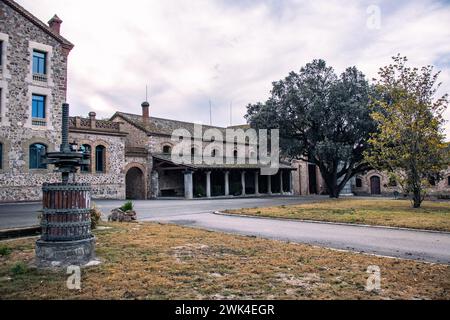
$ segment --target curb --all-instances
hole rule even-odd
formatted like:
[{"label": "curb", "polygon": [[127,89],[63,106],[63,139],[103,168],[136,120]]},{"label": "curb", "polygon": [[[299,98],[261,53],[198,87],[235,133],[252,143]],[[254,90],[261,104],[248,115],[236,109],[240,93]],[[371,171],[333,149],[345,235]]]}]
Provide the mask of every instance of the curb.
[{"label": "curb", "polygon": [[356,224],[340,222],[334,222],[314,220],[309,220],[286,218],[268,217],[260,216],[256,216],[240,214],[232,214],[216,211],[212,214],[231,217],[252,218],[268,220],[284,221],[297,222],[312,223],[316,224],[339,225],[345,226],[360,227],[380,229],[387,229],[403,231],[422,232],[450,235],[449,231],[430,230],[424,229],[418,229],[402,227],[386,226],[378,225]]},{"label": "curb", "polygon": [[31,227],[17,228],[0,230],[0,241],[5,240],[24,237],[37,236],[41,234],[41,227],[39,226],[35,226]]}]

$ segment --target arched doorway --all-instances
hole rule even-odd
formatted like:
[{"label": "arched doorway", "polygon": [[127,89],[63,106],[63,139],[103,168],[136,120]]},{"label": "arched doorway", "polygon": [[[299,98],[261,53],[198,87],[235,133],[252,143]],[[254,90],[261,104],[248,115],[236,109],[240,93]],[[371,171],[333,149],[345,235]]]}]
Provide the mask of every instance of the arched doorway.
[{"label": "arched doorway", "polygon": [[370,179],[371,193],[373,195],[381,195],[381,182],[380,177],[376,176],[372,176]]},{"label": "arched doorway", "polygon": [[128,171],[126,175],[126,198],[130,200],[145,200],[145,183],[144,174],[141,169],[136,167],[131,167]]}]

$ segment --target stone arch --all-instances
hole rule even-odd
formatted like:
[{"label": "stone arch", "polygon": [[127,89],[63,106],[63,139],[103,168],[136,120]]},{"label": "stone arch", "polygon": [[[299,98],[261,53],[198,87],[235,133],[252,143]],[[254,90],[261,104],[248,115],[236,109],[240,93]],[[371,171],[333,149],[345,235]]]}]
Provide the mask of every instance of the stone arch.
[{"label": "stone arch", "polygon": [[172,152],[173,148],[173,144],[167,142],[160,144],[160,149],[162,153],[169,154]]},{"label": "stone arch", "polygon": [[126,198],[130,200],[146,200],[146,171],[143,165],[136,163],[132,163],[127,166],[125,171],[126,173],[125,178],[126,194]]},{"label": "stone arch", "polygon": [[95,172],[94,168],[95,162],[95,157],[94,153],[95,149],[94,144],[95,146],[95,140],[81,139],[79,140],[73,140],[73,144],[77,144],[78,148],[79,148],[84,145],[89,145],[90,147],[90,163],[88,166],[88,171],[81,172],[81,169],[79,173],[90,174]]},{"label": "stone arch", "polygon": [[376,174],[369,177],[370,187],[370,191],[371,195],[381,195],[381,178],[380,176]]},{"label": "stone arch", "polygon": [[[24,155],[24,172],[30,172],[29,166],[30,160],[30,155],[29,150],[31,145],[36,144],[41,144],[46,146],[47,150],[47,152],[51,152],[55,151],[55,145],[52,143],[47,139],[43,137],[35,137],[28,140],[24,143],[22,147],[22,151]],[[47,169],[30,169],[34,172],[36,172],[49,173],[53,171],[53,166],[48,164]]]},{"label": "stone arch", "polygon": [[110,150],[109,143],[103,140],[95,140],[90,144],[92,148],[91,168],[91,172],[93,173],[97,173],[96,168],[96,158],[95,151],[97,147],[102,146],[105,148],[104,161],[104,171],[102,172],[98,172],[98,174],[105,174],[109,173],[110,170],[109,151]]}]

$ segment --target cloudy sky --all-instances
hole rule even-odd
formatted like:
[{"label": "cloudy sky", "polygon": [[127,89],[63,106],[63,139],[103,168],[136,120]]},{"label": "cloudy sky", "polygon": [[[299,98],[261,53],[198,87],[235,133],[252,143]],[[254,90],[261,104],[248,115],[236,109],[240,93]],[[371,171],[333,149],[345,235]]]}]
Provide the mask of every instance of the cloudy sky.
[{"label": "cloudy sky", "polygon": [[[283,78],[292,70],[298,71],[303,65],[315,58],[324,58],[339,74],[348,66],[355,65],[371,78],[375,77],[379,67],[389,63],[390,57],[399,53],[408,56],[412,65],[420,66],[430,64],[442,71],[440,79],[443,83],[440,93],[450,92],[450,2],[429,0],[368,1],[332,0],[297,1],[265,0],[192,0],[188,1],[138,0],[91,0],[87,1],[67,0],[17,0],[21,4],[45,22],[56,12],[63,21],[62,34],[76,45],[70,56],[69,67],[69,99],[73,114],[84,115],[93,110],[101,117],[107,117],[117,110],[134,113],[141,113],[140,105],[145,97],[145,86],[149,84],[149,98],[151,105],[151,115],[209,124],[209,99],[213,107],[213,125],[230,125],[230,107],[232,103],[232,124],[242,124],[247,103],[263,101],[268,97],[272,82]],[[450,123],[446,124],[446,131],[450,139]],[[450,107],[444,115],[450,121]]]}]

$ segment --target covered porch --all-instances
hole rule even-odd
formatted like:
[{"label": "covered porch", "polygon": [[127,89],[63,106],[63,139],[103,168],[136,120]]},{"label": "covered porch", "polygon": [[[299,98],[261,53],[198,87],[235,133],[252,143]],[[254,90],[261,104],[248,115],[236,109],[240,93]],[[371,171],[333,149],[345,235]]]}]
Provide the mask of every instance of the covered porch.
[{"label": "covered porch", "polygon": [[211,165],[202,163],[197,165],[191,164],[190,165],[173,163],[167,156],[154,156],[153,162],[152,181],[152,186],[154,198],[176,197],[188,199],[201,198],[212,198],[249,197],[269,195],[293,195],[293,181],[292,173],[295,169],[288,165],[284,164],[280,164],[280,168],[276,174],[271,176],[261,175],[261,166],[249,164],[231,164]]}]

